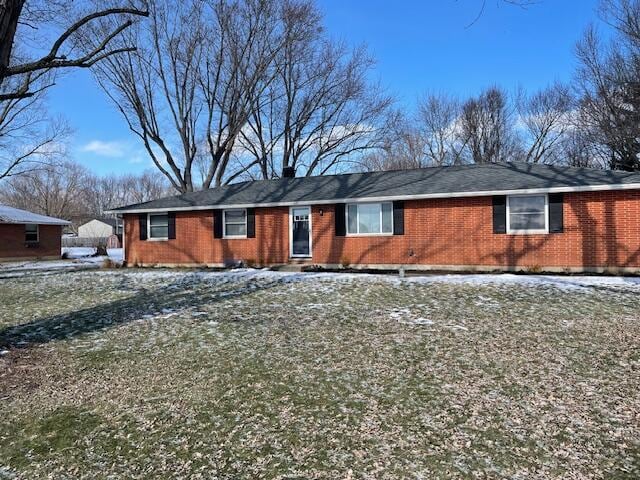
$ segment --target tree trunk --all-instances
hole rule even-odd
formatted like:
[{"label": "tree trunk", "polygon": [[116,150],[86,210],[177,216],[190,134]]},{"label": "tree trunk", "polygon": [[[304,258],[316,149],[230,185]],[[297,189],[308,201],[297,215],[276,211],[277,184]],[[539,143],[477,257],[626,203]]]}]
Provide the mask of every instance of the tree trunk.
[{"label": "tree trunk", "polygon": [[15,35],[18,23],[24,4],[24,0],[0,0],[0,87],[6,75],[6,71],[9,65]]}]

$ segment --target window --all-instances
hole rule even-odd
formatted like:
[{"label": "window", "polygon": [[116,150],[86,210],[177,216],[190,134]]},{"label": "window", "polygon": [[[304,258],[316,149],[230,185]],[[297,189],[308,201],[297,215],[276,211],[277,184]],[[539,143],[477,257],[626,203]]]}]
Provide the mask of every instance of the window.
[{"label": "window", "polygon": [[37,243],[39,240],[39,229],[37,224],[29,224],[25,225],[25,242],[28,243]]},{"label": "window", "polygon": [[247,217],[245,209],[241,209],[237,210],[224,210],[224,228],[223,237],[246,237],[247,233]]},{"label": "window", "polygon": [[393,234],[393,210],[392,203],[388,203],[349,204],[346,211],[347,219],[347,233],[351,235]]},{"label": "window", "polygon": [[526,196],[509,196],[507,199],[507,229],[508,233],[548,233],[548,203],[546,195],[528,195]]},{"label": "window", "polygon": [[149,239],[168,240],[168,214],[149,214],[148,225],[149,229],[148,236]]}]

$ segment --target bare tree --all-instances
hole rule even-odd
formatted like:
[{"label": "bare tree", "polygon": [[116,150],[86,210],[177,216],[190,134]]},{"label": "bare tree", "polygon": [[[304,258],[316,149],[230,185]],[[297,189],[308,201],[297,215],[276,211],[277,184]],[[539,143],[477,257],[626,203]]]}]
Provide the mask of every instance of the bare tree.
[{"label": "bare tree", "polygon": [[88,219],[102,216],[106,210],[117,206],[148,201],[170,195],[174,193],[165,178],[157,171],[147,171],[137,175],[132,174],[99,176],[93,174],[80,164],[70,161],[65,161],[47,165],[39,169],[8,179],[0,189],[0,202],[38,213],[68,219],[78,223]]},{"label": "bare tree", "polygon": [[[446,94],[430,94],[420,98],[415,115],[397,114],[381,148],[363,158],[363,167],[368,170],[381,170],[415,168],[473,163],[521,161],[533,163],[555,163],[585,165],[585,160],[576,149],[587,141],[588,136],[576,126],[579,110],[567,86],[555,84],[531,95],[521,92],[512,100],[503,90],[493,87],[484,91],[476,98],[467,99],[464,103]],[[591,154],[596,151],[590,147]]]},{"label": "bare tree", "polygon": [[[70,130],[62,119],[50,117],[43,103],[44,92],[39,92],[29,97],[0,101],[0,180],[29,172],[61,159],[65,152],[65,140]],[[4,83],[11,84],[14,79],[9,79]]]},{"label": "bare tree", "polygon": [[[269,84],[274,75],[273,60],[282,43],[282,18],[289,4],[283,0],[220,0],[173,2],[166,0],[156,0],[150,5],[150,22],[128,32],[139,49],[121,56],[113,56],[100,63],[96,69],[98,81],[120,111],[134,134],[139,137],[157,168],[166,176],[177,191],[186,192],[224,182],[235,142],[246,122],[255,99]],[[102,30],[98,30],[93,36],[100,38]],[[202,178],[196,178],[198,171],[202,172]]]},{"label": "bare tree", "polygon": [[466,101],[462,108],[460,123],[461,133],[466,145],[468,160],[474,163],[490,163],[507,161],[514,158],[518,147],[518,143],[514,129],[513,109],[509,106],[507,96],[502,90],[496,87],[491,87],[483,92],[477,97]]},{"label": "bare tree", "polygon": [[364,47],[350,50],[343,44],[327,40],[322,34],[321,18],[314,5],[307,3],[290,10],[285,23],[285,42],[276,59],[276,75],[273,82],[255,101],[247,126],[242,132],[239,145],[245,155],[238,156],[244,167],[240,172],[247,172],[254,178],[271,178],[280,176],[284,167],[291,167],[300,175],[326,174],[349,161],[356,162],[368,151],[380,147],[387,122],[391,98],[366,79],[374,63]]},{"label": "bare tree", "polygon": [[557,83],[530,95],[520,92],[516,100],[516,108],[518,113],[520,126],[524,134],[524,161],[532,163],[563,163],[563,141],[565,137],[575,126],[575,120],[572,116],[574,112],[575,104],[568,86]]},{"label": "bare tree", "polygon": [[131,130],[139,137],[156,166],[170,181],[176,190],[183,192],[231,182],[240,178],[269,178],[280,175],[283,166],[292,166],[307,175],[324,173],[376,145],[389,99],[365,79],[373,63],[364,49],[349,50],[343,45],[327,41],[321,34],[320,17],[313,3],[305,0],[215,0],[175,3],[156,0],[150,7],[150,24],[131,31],[140,50],[108,59],[97,67],[98,80],[124,116]]},{"label": "bare tree", "polygon": [[459,100],[446,94],[433,94],[423,97],[418,104],[418,114],[416,122],[424,140],[425,154],[428,164],[438,166],[459,164],[463,161],[462,155],[467,143],[468,138],[462,135],[460,118],[462,110]]},{"label": "bare tree", "polygon": [[609,168],[627,170],[640,170],[640,0],[607,0],[602,3],[601,12],[603,18],[613,28],[614,38],[607,44],[603,43],[594,27],[589,28],[577,48],[577,55],[580,63],[575,83],[580,96],[580,106],[583,122],[580,127],[589,131],[592,139],[605,149]]},{"label": "bare tree", "polygon": [[63,162],[56,165],[47,165],[42,168],[11,179],[3,186],[2,195],[2,201],[16,207],[59,218],[71,219],[82,213],[84,207],[82,199],[85,195],[90,174],[85,168],[78,164],[71,162]]},{"label": "bare tree", "polygon": [[175,194],[175,190],[171,188],[167,179],[161,173],[154,170],[148,170],[140,174],[134,174],[99,176],[92,176],[88,180],[83,202],[85,206],[85,215],[90,216],[102,216],[106,210],[120,206],[136,203],[140,203]]},{"label": "bare tree", "polygon": [[427,167],[431,165],[426,158],[425,153],[427,149],[425,143],[425,138],[417,127],[414,119],[403,112],[399,111],[394,113],[390,120],[389,125],[379,147],[363,156],[361,162],[361,167],[368,171],[401,170]]},{"label": "bare tree", "polygon": [[[145,12],[131,6],[107,8],[98,8],[90,13],[81,13],[68,2],[60,0],[0,0],[0,179],[30,172],[60,159],[69,130],[63,121],[49,116],[44,102],[46,90],[55,83],[57,70],[73,67],[87,67],[122,50],[110,48],[112,41],[131,25],[133,16],[145,15]],[[79,34],[90,24],[103,17],[118,19],[115,28],[105,33],[95,48],[86,50],[79,42]],[[130,45],[125,48],[129,50],[135,48]]]},{"label": "bare tree", "polygon": [[429,94],[419,99],[416,113],[412,115],[400,112],[395,114],[385,135],[383,144],[380,148],[366,156],[363,163],[366,170],[390,170],[420,168],[435,166],[444,166],[458,164],[463,161],[462,155],[465,147],[465,141],[461,134],[460,125],[461,104],[458,100],[445,94]]},{"label": "bare tree", "polygon": [[564,134],[559,143],[559,147],[561,151],[562,164],[575,167],[581,167],[605,169],[609,168],[608,153],[602,144],[595,140],[591,132],[580,127],[581,123],[578,121],[575,127],[570,129]]}]

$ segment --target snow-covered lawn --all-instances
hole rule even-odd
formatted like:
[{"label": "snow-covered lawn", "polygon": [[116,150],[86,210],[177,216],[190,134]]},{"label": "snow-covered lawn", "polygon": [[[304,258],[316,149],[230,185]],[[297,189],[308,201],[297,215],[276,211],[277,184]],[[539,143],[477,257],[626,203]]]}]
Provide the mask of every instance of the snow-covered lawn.
[{"label": "snow-covered lawn", "polygon": [[71,259],[89,257],[95,255],[97,249],[93,247],[62,247],[62,254],[67,258]]},{"label": "snow-covered lawn", "polygon": [[107,256],[94,256],[97,249],[90,247],[62,247],[62,254],[65,258],[58,260],[42,260],[10,262],[0,262],[0,276],[5,278],[13,276],[22,275],[26,272],[35,270],[42,271],[56,271],[62,269],[78,269],[97,268],[104,264],[106,259],[110,259],[114,265],[121,265],[123,258],[123,253],[122,249],[107,249]]},{"label": "snow-covered lawn", "polygon": [[51,275],[32,270],[0,281],[0,477],[39,478],[241,478],[638,478],[640,474],[640,280],[636,278],[562,277],[502,275],[399,277],[370,275],[302,274],[247,270],[226,271],[120,270],[62,270]]}]

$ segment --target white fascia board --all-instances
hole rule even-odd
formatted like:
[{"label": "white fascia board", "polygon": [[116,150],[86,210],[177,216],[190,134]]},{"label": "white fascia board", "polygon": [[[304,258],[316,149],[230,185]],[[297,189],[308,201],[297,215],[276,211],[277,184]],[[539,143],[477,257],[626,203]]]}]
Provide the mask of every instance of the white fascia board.
[{"label": "white fascia board", "polygon": [[0,224],[23,225],[31,225],[35,224],[40,225],[45,225],[64,226],[71,225],[71,222],[65,221],[24,221],[0,221]]},{"label": "white fascia board", "polygon": [[402,195],[346,198],[341,198],[322,200],[309,200],[282,202],[272,202],[237,204],[223,204],[196,206],[157,208],[144,209],[111,210],[104,213],[109,214],[146,213],[177,211],[188,211],[269,207],[305,206],[312,205],[326,205],[340,203],[362,203],[401,200],[417,200],[474,197],[501,195],[516,195],[554,193],[594,192],[605,191],[631,190],[640,189],[640,183],[632,183],[628,184],[595,185],[572,187],[560,187],[502,190],[436,193],[430,194]]}]

